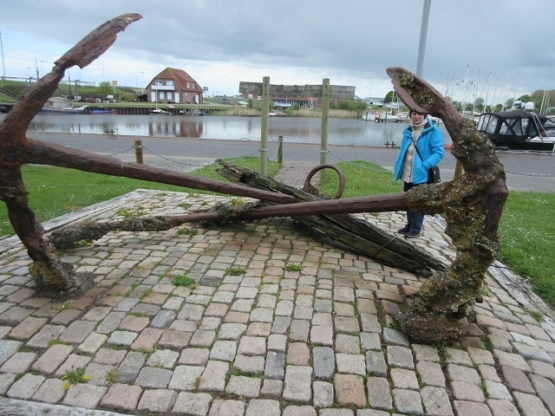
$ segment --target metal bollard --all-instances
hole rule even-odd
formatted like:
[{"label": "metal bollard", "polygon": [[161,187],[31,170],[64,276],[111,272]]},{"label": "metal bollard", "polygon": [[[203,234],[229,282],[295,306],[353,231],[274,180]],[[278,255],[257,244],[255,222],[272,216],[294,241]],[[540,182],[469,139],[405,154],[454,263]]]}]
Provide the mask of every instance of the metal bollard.
[{"label": "metal bollard", "polygon": [[134,141],[135,153],[136,163],[141,164],[143,164],[143,153],[142,148],[143,150],[142,141],[140,140],[136,140]]}]

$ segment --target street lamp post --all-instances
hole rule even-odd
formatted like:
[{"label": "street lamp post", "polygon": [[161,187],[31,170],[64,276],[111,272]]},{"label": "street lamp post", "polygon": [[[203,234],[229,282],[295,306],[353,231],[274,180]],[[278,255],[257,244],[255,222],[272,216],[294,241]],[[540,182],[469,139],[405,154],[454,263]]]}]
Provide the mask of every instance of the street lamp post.
[{"label": "street lamp post", "polygon": [[144,94],[144,85],[143,78],[144,72],[142,72],[141,75],[141,80],[142,90],[142,94]]}]

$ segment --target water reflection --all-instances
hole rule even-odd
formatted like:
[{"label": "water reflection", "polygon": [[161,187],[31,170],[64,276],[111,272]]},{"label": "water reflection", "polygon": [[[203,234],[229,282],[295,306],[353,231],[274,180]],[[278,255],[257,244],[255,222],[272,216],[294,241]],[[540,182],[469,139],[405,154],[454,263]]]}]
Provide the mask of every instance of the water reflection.
[{"label": "water reflection", "polygon": [[[29,130],[37,132],[54,132],[84,134],[104,134],[112,131],[117,135],[144,136],[154,136],[234,140],[260,141],[261,117],[206,116],[128,115],[37,115],[30,124]],[[331,118],[328,125],[328,144],[367,146],[383,146],[386,141],[400,143],[405,123],[376,123],[371,121]],[[321,118],[273,117],[269,119],[268,135],[269,141],[275,141],[279,136],[283,136],[287,142],[310,143],[321,143]],[[444,127],[440,125],[447,142],[449,139]],[[0,115],[1,121],[5,115]]]}]

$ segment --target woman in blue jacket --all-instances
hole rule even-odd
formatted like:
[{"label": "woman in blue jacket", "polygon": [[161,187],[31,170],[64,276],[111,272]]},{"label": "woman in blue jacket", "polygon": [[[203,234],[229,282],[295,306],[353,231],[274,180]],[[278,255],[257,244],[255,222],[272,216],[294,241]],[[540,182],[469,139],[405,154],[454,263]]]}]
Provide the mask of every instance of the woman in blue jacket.
[{"label": "woman in blue jacket", "polygon": [[[428,169],[437,165],[444,155],[443,139],[441,131],[431,120],[427,119],[427,114],[419,113],[412,110],[409,112],[410,124],[403,130],[403,137],[395,167],[394,174],[396,183],[400,178],[403,182],[403,191],[406,192],[414,186],[426,184],[428,179]],[[420,234],[424,218],[423,215],[407,210],[407,224],[397,232],[402,234],[407,238],[417,238]],[[419,149],[417,153],[415,146]]]}]

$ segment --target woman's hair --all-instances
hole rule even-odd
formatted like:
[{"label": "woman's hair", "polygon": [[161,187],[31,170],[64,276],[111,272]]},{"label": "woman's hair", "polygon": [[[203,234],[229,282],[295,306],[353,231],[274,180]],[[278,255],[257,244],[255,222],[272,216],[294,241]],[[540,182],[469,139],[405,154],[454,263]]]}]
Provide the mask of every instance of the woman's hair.
[{"label": "woman's hair", "polygon": [[422,113],[415,111],[411,109],[409,111],[409,117],[411,116],[413,112],[424,115],[426,117],[429,115],[426,113]]}]

